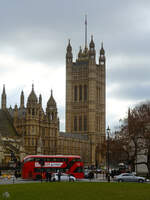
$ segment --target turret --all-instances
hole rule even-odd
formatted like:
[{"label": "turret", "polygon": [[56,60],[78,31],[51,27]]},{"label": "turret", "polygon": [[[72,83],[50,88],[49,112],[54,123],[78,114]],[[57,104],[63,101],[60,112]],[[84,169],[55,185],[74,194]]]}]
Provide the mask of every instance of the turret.
[{"label": "turret", "polygon": [[48,121],[56,121],[57,119],[57,108],[56,103],[54,99],[52,89],[51,91],[51,95],[47,103],[46,114],[48,118]]},{"label": "turret", "polygon": [[101,66],[105,65],[105,51],[103,47],[103,43],[102,42],[100,52],[99,63]]},{"label": "turret", "polygon": [[39,98],[39,103],[41,107],[42,105],[42,97],[40,93]]},{"label": "turret", "polygon": [[38,101],[38,99],[34,91],[34,86],[32,83],[32,90],[28,98],[27,103],[27,110],[29,111],[27,111],[30,116],[31,113],[32,116],[37,115]]},{"label": "turret", "polygon": [[95,53],[96,55],[95,49],[95,45],[93,40],[93,36],[91,36],[91,41],[89,45],[89,57],[94,60],[95,60]]},{"label": "turret", "polygon": [[17,104],[15,104],[14,111],[14,124],[16,124],[18,119],[18,109]]},{"label": "turret", "polygon": [[20,109],[23,109],[24,107],[24,94],[22,90],[20,98]]},{"label": "turret", "polygon": [[80,49],[78,55],[78,59],[81,59],[82,57],[82,49],[80,45]]},{"label": "turret", "polygon": [[3,85],[3,90],[1,98],[1,106],[2,110],[5,110],[6,108],[6,98],[5,85]]},{"label": "turret", "polygon": [[70,40],[69,40],[67,48],[66,59],[66,63],[72,63],[73,56],[72,53],[72,48],[70,42]]}]

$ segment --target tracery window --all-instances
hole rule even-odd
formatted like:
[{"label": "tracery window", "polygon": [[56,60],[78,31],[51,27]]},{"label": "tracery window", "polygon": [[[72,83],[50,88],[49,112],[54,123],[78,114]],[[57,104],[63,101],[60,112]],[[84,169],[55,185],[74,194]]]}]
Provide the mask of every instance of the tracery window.
[{"label": "tracery window", "polygon": [[75,86],[74,89],[74,101],[77,101],[77,86]]},{"label": "tracery window", "polygon": [[82,116],[80,116],[79,119],[79,131],[82,131]]},{"label": "tracery window", "polygon": [[87,101],[87,85],[84,85],[84,101]]},{"label": "tracery window", "polygon": [[77,131],[77,117],[75,115],[74,120],[74,131]]},{"label": "tracery window", "polygon": [[79,88],[79,101],[83,100],[82,99],[82,85],[80,85]]},{"label": "tracery window", "polygon": [[84,116],[84,131],[87,131],[87,116]]}]

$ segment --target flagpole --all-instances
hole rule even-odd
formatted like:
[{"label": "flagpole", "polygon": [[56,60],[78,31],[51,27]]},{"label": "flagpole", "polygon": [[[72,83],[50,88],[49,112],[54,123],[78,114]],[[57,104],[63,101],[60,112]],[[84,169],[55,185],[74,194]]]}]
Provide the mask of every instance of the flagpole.
[{"label": "flagpole", "polygon": [[85,49],[87,46],[87,15],[85,15]]}]

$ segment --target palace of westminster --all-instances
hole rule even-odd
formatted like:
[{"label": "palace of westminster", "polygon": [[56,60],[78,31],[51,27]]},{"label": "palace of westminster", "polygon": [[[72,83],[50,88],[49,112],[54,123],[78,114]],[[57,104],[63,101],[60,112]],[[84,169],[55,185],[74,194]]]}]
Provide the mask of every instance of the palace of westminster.
[{"label": "palace of westminster", "polygon": [[9,163],[12,152],[20,162],[27,155],[31,154],[60,155],[80,155],[86,166],[97,165],[97,166],[105,163],[105,152],[102,151],[102,145],[105,140],[105,89],[106,85],[105,80],[105,52],[102,43],[99,55],[99,63],[96,65],[96,54],[94,40],[92,35],[89,47],[86,42],[83,50],[80,48],[76,61],[73,61],[72,48],[69,40],[66,52],[66,129],[64,133],[59,130],[59,119],[57,111],[57,105],[52,92],[47,104],[45,112],[42,107],[42,96],[37,97],[34,89],[34,85],[32,85],[32,89],[27,99],[26,106],[24,102],[25,102],[24,92],[22,90],[20,97],[20,105],[8,108],[7,105],[7,96],[4,84],[1,98],[0,121],[0,163]]}]

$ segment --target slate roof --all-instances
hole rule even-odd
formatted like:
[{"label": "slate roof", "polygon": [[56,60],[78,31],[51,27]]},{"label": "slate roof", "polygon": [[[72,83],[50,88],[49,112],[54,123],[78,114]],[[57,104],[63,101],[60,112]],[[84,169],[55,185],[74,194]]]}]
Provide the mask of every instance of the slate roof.
[{"label": "slate roof", "polygon": [[6,112],[0,109],[0,135],[5,136],[3,137],[7,136],[5,137],[10,136],[17,136],[17,133],[13,125],[13,121],[12,121],[11,117],[7,111]]}]

